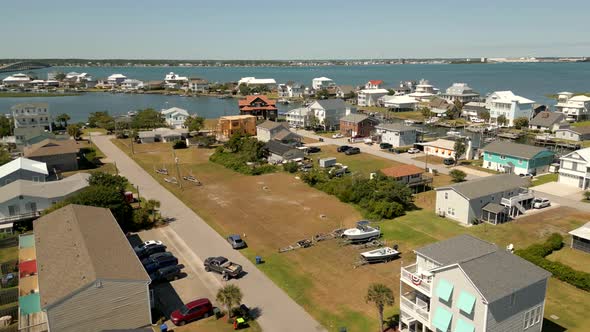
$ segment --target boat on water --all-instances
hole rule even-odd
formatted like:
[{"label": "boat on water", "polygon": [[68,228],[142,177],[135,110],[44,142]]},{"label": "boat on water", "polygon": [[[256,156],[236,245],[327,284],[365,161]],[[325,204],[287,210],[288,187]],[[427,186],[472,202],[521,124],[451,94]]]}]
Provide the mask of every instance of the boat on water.
[{"label": "boat on water", "polygon": [[368,241],[379,238],[381,232],[379,228],[370,226],[368,221],[364,220],[357,222],[357,227],[348,229],[343,232],[342,237],[348,239],[352,241]]},{"label": "boat on water", "polygon": [[290,101],[284,98],[280,98],[282,99],[278,99],[277,102],[282,104],[287,105],[291,103]]},{"label": "boat on water", "polygon": [[451,131],[447,131],[446,135],[451,136],[460,136],[461,134],[461,132],[453,130],[449,130]]},{"label": "boat on water", "polygon": [[408,119],[404,121],[405,124],[409,126],[416,124],[416,121],[409,119]]},{"label": "boat on water", "polygon": [[400,255],[400,252],[395,249],[388,247],[383,247],[381,248],[361,253],[361,257],[369,263],[373,262],[377,262],[390,261],[396,258]]}]

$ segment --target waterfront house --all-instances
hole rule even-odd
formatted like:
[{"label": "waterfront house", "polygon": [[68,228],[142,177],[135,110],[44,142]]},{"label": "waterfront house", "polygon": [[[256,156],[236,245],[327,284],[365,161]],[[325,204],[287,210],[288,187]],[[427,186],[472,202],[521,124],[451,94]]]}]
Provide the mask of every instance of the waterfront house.
[{"label": "waterfront house", "polygon": [[302,98],[304,93],[305,87],[298,83],[290,82],[289,82],[285,84],[279,84],[277,88],[278,96],[278,97],[283,98]]},{"label": "waterfront house", "polygon": [[302,107],[300,108],[296,108],[291,110],[286,113],[286,121],[291,127],[298,128],[308,128],[312,110],[306,107]]},{"label": "waterfront house", "polygon": [[388,95],[381,97],[379,102],[382,106],[387,108],[391,111],[397,112],[410,111],[414,111],[418,105],[418,101],[415,99],[406,95],[395,95],[393,96]]},{"label": "waterfront house", "polygon": [[383,175],[394,178],[397,181],[403,184],[408,186],[413,192],[424,191],[432,184],[433,178],[424,176],[424,169],[410,164],[403,164],[405,165],[394,166],[387,168],[381,169],[380,171]]},{"label": "waterfront house", "polygon": [[216,133],[216,137],[218,141],[226,141],[230,139],[232,135],[239,133],[245,135],[252,136],[256,135],[256,123],[257,117],[250,115],[235,115],[233,116],[224,116],[220,117],[217,124]]},{"label": "waterfront house", "polygon": [[165,81],[165,87],[171,89],[178,89],[188,84],[189,79],[185,76],[181,76],[172,72],[171,72],[166,75],[165,76],[164,83]]},{"label": "waterfront house", "polygon": [[[356,93],[356,88],[350,85],[341,85],[336,88],[336,93],[335,97],[337,98],[346,99],[354,99],[354,96]],[[352,96],[353,98],[349,98]]]},{"label": "waterfront house", "polygon": [[489,117],[489,111],[486,107],[486,104],[483,102],[472,102],[474,101],[464,104],[461,111],[461,116],[472,121],[479,121]]},{"label": "waterfront house", "polygon": [[330,86],[336,85],[332,79],[325,77],[319,77],[317,78],[313,78],[312,81],[312,88],[315,90],[319,90],[327,88]]},{"label": "waterfront house", "polygon": [[[438,139],[433,141],[424,143],[420,143],[420,145],[424,146],[424,151],[426,155],[431,155],[436,156],[442,158],[456,158],[454,149],[455,141],[444,139]],[[456,156],[459,158],[462,156]]]},{"label": "waterfront house", "polygon": [[415,86],[414,91],[413,91],[407,95],[409,96],[418,100],[418,101],[422,101],[426,102],[430,100],[431,97],[439,93],[439,89],[435,88],[432,84],[430,84],[428,80],[423,79],[418,82]]},{"label": "waterfront house", "polygon": [[42,211],[87,187],[90,175],[86,173],[78,173],[58,181],[37,182],[26,180],[16,180],[0,188],[0,228],[11,230],[14,222],[33,219],[39,217]]},{"label": "waterfront house", "polygon": [[389,91],[385,89],[363,89],[358,92],[357,98],[357,102],[358,106],[380,106],[379,103],[380,98],[389,94]]},{"label": "waterfront house", "polygon": [[134,91],[139,90],[144,88],[144,82],[136,79],[126,79],[122,81],[121,85],[121,89],[130,91]]},{"label": "waterfront house", "polygon": [[441,94],[441,97],[451,103],[458,101],[464,104],[469,102],[478,100],[480,95],[465,83],[454,83],[448,88],[447,88],[445,93]]},{"label": "waterfront house", "polygon": [[529,180],[514,174],[502,174],[483,177],[469,181],[436,188],[436,201],[435,212],[440,216],[452,219],[466,225],[473,224],[474,220],[481,220],[495,224],[504,222],[519,215],[532,207],[532,202],[535,193],[527,188],[530,184]]},{"label": "waterfront house", "polygon": [[17,86],[19,87],[23,87],[27,85],[31,82],[31,78],[25,74],[19,73],[18,74],[14,74],[7,77],[2,80],[2,84],[7,87],[13,87]]},{"label": "waterfront house", "polygon": [[155,132],[151,131],[139,131],[138,134],[138,138],[139,140],[142,144],[153,143],[156,141],[156,136]]},{"label": "waterfront house", "polygon": [[46,164],[49,171],[56,173],[78,170],[78,155],[81,146],[77,141],[73,140],[44,139],[40,142],[24,147],[24,156],[29,159],[38,161]]},{"label": "waterfront house", "polygon": [[558,102],[555,107],[557,112],[563,113],[566,117],[568,121],[582,121],[588,119],[590,114],[590,96],[580,95],[574,96],[574,94],[570,92],[560,92],[558,95]]},{"label": "waterfront house", "polygon": [[183,128],[176,128],[172,129],[168,128],[156,128],[156,129],[138,132],[138,137],[141,143],[153,143],[157,141],[165,142],[174,142],[186,139],[189,135],[188,130]]},{"label": "waterfront house", "polygon": [[0,166],[0,186],[3,186],[17,180],[24,180],[36,182],[44,182],[49,174],[47,166],[45,163],[21,157],[20,157]]},{"label": "waterfront house", "polygon": [[555,131],[555,138],[573,141],[581,141],[590,140],[590,126],[563,126]]},{"label": "waterfront house", "polygon": [[271,120],[276,120],[278,115],[278,110],[276,106],[276,102],[270,99],[264,95],[249,95],[244,98],[239,100],[238,104],[241,115],[251,115],[255,116],[260,119]]},{"label": "waterfront house", "polygon": [[428,103],[428,107],[432,113],[436,114],[439,117],[443,117],[455,111],[457,107],[453,102],[449,102],[443,98],[436,96],[432,96]]},{"label": "waterfront house", "polygon": [[175,107],[171,107],[173,108],[165,109],[161,110],[161,114],[164,118],[167,124],[168,125],[173,128],[183,128],[186,121],[190,116],[187,110],[181,108]]},{"label": "waterfront house", "polygon": [[506,173],[512,173],[520,175],[531,174],[536,175],[548,172],[550,166],[553,162],[555,156],[554,152],[541,147],[496,140],[482,148],[484,152],[483,165],[484,168]]},{"label": "waterfront house", "polygon": [[287,163],[285,162],[298,161],[303,160],[304,156],[304,152],[302,149],[298,149],[289,144],[285,144],[277,140],[271,140],[265,143],[265,149],[268,154],[267,158],[269,163],[274,164]]},{"label": "waterfront house", "polygon": [[[38,274],[38,292],[35,293],[37,302],[34,307],[45,314],[49,330],[65,332],[119,330],[130,330],[151,326],[150,297],[149,285],[151,280],[137,257],[128,240],[109,209],[77,205],[69,205],[38,219],[34,224],[34,252]],[[18,301],[21,307],[20,314],[24,313],[23,307],[30,301]]]},{"label": "waterfront house", "polygon": [[207,93],[209,89],[209,83],[207,80],[199,78],[190,78],[188,81],[188,90],[197,93]]},{"label": "waterfront house", "polygon": [[244,84],[249,87],[264,87],[270,91],[271,91],[276,88],[277,83],[275,79],[269,78],[258,79],[254,77],[242,77],[238,82],[238,87],[243,84]]},{"label": "waterfront house", "polygon": [[367,115],[355,113],[351,113],[341,118],[339,123],[340,133],[347,137],[370,137],[379,121],[376,118],[367,116]]},{"label": "waterfront house", "polygon": [[401,331],[426,332],[477,332],[486,331],[537,332],[542,331],[545,301],[550,273],[523,259],[493,244],[469,235],[461,235],[434,243],[415,250],[416,262],[401,268],[400,287],[400,309]]},{"label": "waterfront house", "polygon": [[366,83],[365,84],[364,88],[367,89],[380,89],[383,84],[383,80],[371,80]]},{"label": "waterfront house", "polygon": [[11,107],[11,112],[15,128],[31,128],[35,127],[45,129],[52,131],[52,126],[53,120],[49,110],[48,103],[21,103]]},{"label": "waterfront house", "polygon": [[257,139],[262,142],[267,142],[271,140],[276,140],[280,141],[284,143],[297,142],[301,142],[301,137],[298,135],[290,131],[287,122],[276,122],[268,120],[256,126],[256,131]]},{"label": "waterfront house", "polygon": [[586,252],[586,253],[590,253],[590,221],[582,226],[569,232],[572,237],[571,248]]},{"label": "waterfront house", "polygon": [[588,189],[590,186],[590,148],[584,148],[570,153],[560,157],[560,162],[558,182],[568,185],[575,186],[584,190]]},{"label": "waterfront house", "polygon": [[327,129],[336,129],[339,125],[340,118],[349,114],[356,112],[356,109],[352,107],[345,102],[341,99],[327,99],[323,100],[317,100],[307,107],[312,111],[311,115],[315,117],[318,121],[319,125]]},{"label": "waterfront house", "polygon": [[380,124],[375,127],[375,131],[377,135],[380,135],[380,141],[383,143],[388,143],[395,147],[408,146],[412,146],[417,140],[417,131],[415,127],[408,126],[401,123],[383,123],[385,124]]},{"label": "waterfront house", "polygon": [[529,123],[529,129],[536,130],[554,132],[560,128],[560,124],[565,120],[565,114],[558,112],[542,111],[537,114]]},{"label": "waterfront house", "polygon": [[416,88],[417,82],[415,81],[401,81],[398,86],[393,88],[395,95],[406,95],[411,93],[415,91],[415,86]]},{"label": "waterfront house", "polygon": [[523,117],[529,120],[533,115],[533,107],[534,101],[514,94],[512,91],[496,91],[489,95],[486,100],[486,106],[490,111],[490,122],[496,124],[497,124],[497,120],[500,116],[504,116],[507,121],[506,126],[513,126],[515,119]]},{"label": "waterfront house", "polygon": [[164,88],[164,81],[158,80],[149,80],[151,81],[147,81],[144,86],[147,90],[160,90]]},{"label": "waterfront house", "polygon": [[107,79],[107,84],[111,85],[111,87],[118,86],[127,78],[125,75],[121,74],[111,74]]}]

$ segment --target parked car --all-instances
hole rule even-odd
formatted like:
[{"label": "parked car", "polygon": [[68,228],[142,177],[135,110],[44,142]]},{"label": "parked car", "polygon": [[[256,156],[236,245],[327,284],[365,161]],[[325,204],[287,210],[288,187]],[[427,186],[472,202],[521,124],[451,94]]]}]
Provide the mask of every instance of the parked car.
[{"label": "parked car", "polygon": [[313,168],[313,164],[309,163],[305,163],[300,166],[299,170],[303,172],[308,172],[312,170]]},{"label": "parked car", "polygon": [[413,154],[420,153],[420,150],[416,148],[411,148],[406,151],[410,154]]},{"label": "parked car", "polygon": [[179,265],[178,264],[178,260],[177,258],[172,256],[173,257],[162,257],[156,260],[154,260],[144,265],[146,272],[151,273],[155,271],[164,267],[173,266]]},{"label": "parked car", "polygon": [[236,263],[231,262],[225,257],[220,256],[218,257],[209,257],[204,261],[204,265],[205,271],[209,272],[212,271],[221,274],[223,279],[227,280],[238,277],[242,272],[242,266]]},{"label": "parked car", "polygon": [[351,155],[358,154],[360,153],[360,149],[356,147],[353,147],[345,151],[346,156],[347,155]]},{"label": "parked car", "polygon": [[151,246],[162,245],[164,244],[160,241],[154,240],[148,240],[134,247],[134,249],[136,252],[142,250],[143,250]]},{"label": "parked car", "polygon": [[337,147],[337,152],[345,152],[353,147],[345,145],[344,145]]},{"label": "parked car", "polygon": [[309,146],[307,152],[310,153],[316,153],[321,152],[321,148],[316,146],[311,146],[310,148]]},{"label": "parked car", "polygon": [[446,158],[443,160],[443,164],[448,166],[456,164],[455,163],[455,162],[454,158]]},{"label": "parked car", "polygon": [[145,247],[145,248],[138,251],[136,251],[137,256],[141,259],[145,258],[157,253],[162,253],[166,251],[166,246],[162,245],[151,245],[153,246]]},{"label": "parked car", "polygon": [[389,149],[393,147],[392,144],[388,143],[380,143],[379,145],[380,149]]},{"label": "parked car", "polygon": [[247,246],[245,241],[242,240],[240,236],[240,235],[235,234],[227,237],[227,240],[231,245],[233,249],[239,249],[244,248]]},{"label": "parked car", "polygon": [[145,265],[161,258],[162,257],[173,257],[173,254],[169,252],[158,252],[160,253],[155,253],[141,260],[142,265]]},{"label": "parked car", "polygon": [[528,178],[532,178],[534,175],[530,173],[525,173],[527,174],[519,174],[520,177]]},{"label": "parked car", "polygon": [[345,136],[339,133],[335,133],[337,134],[333,134],[332,137],[334,139],[336,139],[344,137]]},{"label": "parked car", "polygon": [[157,270],[149,274],[149,276],[153,283],[155,282],[168,281],[176,280],[180,277],[181,269],[179,265],[172,265],[174,266],[169,266],[157,269]]},{"label": "parked car", "polygon": [[549,207],[551,204],[549,200],[550,199],[542,198],[535,198],[533,201],[533,208],[538,209]]},{"label": "parked car", "polygon": [[213,311],[213,307],[209,299],[203,298],[188,303],[184,305],[179,309],[172,312],[170,318],[173,324],[177,326],[182,326],[189,322],[199,319],[209,317]]}]

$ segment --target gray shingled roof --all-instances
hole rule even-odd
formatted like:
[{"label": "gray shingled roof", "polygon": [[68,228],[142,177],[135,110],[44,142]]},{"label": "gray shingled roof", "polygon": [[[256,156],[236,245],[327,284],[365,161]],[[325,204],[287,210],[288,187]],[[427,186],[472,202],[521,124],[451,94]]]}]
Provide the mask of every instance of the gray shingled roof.
[{"label": "gray shingled roof", "polygon": [[491,253],[497,250],[497,247],[493,244],[479,239],[470,235],[464,234],[445,240],[437,242],[415,250],[416,253],[428,258],[444,266],[447,265],[456,263]]},{"label": "gray shingled roof", "polygon": [[345,108],[347,107],[345,102],[341,99],[324,99],[322,100],[318,100],[315,102],[319,103],[322,108],[327,109],[340,109]]},{"label": "gray shingled roof", "polygon": [[[518,256],[498,248],[496,252],[489,254],[467,261],[459,263],[460,266],[488,302],[490,303],[505,297],[517,291],[535,283],[550,277],[551,273],[537,266]],[[470,250],[470,248],[465,248],[465,250]]]},{"label": "gray shingled roof", "polygon": [[414,127],[405,125],[401,123],[384,123],[376,126],[375,128],[380,129],[392,131],[408,131],[417,130]]},{"label": "gray shingled roof", "polygon": [[576,133],[581,134],[590,134],[590,126],[580,126],[578,127],[573,127],[561,129],[559,130],[569,130]]},{"label": "gray shingled roof", "polygon": [[367,115],[355,113],[351,113],[341,118],[340,121],[350,122],[357,123],[357,124],[367,119],[368,117]]},{"label": "gray shingled roof", "polygon": [[514,143],[510,142],[502,141],[495,141],[487,145],[482,148],[483,151],[488,152],[505,155],[528,159],[532,158],[541,152],[545,151],[549,151],[547,149],[530,145]]},{"label": "gray shingled roof", "polygon": [[496,203],[491,202],[487,204],[481,209],[483,210],[497,214],[505,211],[506,209],[506,207]]},{"label": "gray shingled roof", "polygon": [[543,111],[538,114],[531,120],[529,124],[533,126],[550,127],[557,123],[561,122],[565,119],[565,115],[563,113],[555,112]]},{"label": "gray shingled roof", "polygon": [[285,126],[285,123],[281,122],[278,122],[267,120],[262,123],[257,125],[257,127],[262,128],[268,129],[270,130],[281,126]]},{"label": "gray shingled roof", "polygon": [[448,186],[436,188],[436,190],[453,189],[468,199],[472,199],[497,193],[528,186],[531,183],[526,179],[513,174],[503,174],[499,175],[496,175],[484,177]]},{"label": "gray shingled roof", "polygon": [[464,234],[417,249],[417,253],[446,266],[454,264],[458,264],[486,300],[490,303],[509,295],[520,289],[550,277],[550,273],[515,255],[507,252],[495,245],[472,236]]}]

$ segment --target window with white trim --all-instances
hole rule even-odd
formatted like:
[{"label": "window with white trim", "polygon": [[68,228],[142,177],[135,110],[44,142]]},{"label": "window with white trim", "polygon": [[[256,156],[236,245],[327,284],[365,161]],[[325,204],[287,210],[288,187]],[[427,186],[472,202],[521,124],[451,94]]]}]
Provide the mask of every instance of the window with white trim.
[{"label": "window with white trim", "polygon": [[541,322],[542,316],[542,305],[539,305],[525,312],[524,319],[524,329],[527,329]]}]

